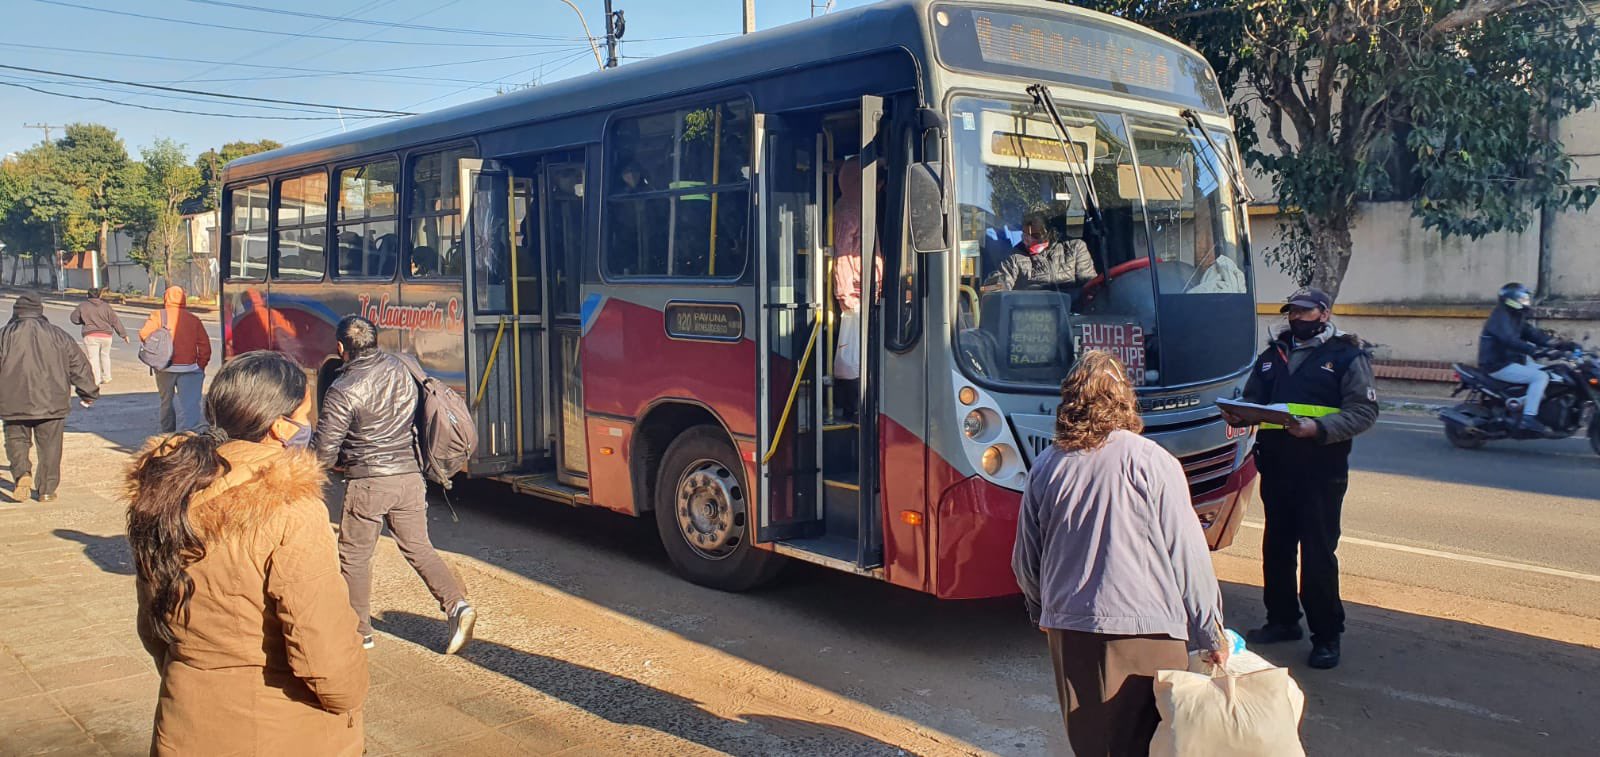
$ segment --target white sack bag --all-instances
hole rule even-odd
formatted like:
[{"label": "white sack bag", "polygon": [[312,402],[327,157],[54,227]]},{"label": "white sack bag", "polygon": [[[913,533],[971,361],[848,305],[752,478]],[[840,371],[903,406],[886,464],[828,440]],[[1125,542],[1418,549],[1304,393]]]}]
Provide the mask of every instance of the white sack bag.
[{"label": "white sack bag", "polygon": [[1303,757],[1305,753],[1297,733],[1304,707],[1304,694],[1285,668],[1274,667],[1250,651],[1231,656],[1226,669],[1207,673],[1165,670],[1157,672],[1154,691],[1161,720],[1151,744],[1151,757],[1209,757],[1217,754],[1232,757]]}]

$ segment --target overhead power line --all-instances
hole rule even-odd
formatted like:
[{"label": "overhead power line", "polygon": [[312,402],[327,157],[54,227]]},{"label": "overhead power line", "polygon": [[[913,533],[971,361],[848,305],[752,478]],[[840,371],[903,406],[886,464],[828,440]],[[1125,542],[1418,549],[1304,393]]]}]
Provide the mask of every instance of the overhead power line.
[{"label": "overhead power line", "polygon": [[273,8],[268,8],[216,0],[186,0],[192,3],[264,13],[345,23],[366,25],[400,29],[503,38],[514,38],[574,42],[583,41],[582,38],[475,29],[456,28],[383,21],[346,16],[336,16]]},{"label": "overhead power line", "polygon": [[[340,120],[338,115],[318,116],[283,116],[208,112],[147,105],[87,95],[77,95],[46,90],[16,82],[0,80],[0,86],[8,86],[28,90],[41,94],[78,100],[93,101],[146,110],[205,116],[269,120],[300,121],[319,121]],[[381,118],[381,116],[366,116],[360,118]]]},{"label": "overhead power line", "polygon": [[433,42],[355,38],[235,26],[144,14],[72,3],[61,0],[33,0],[43,4],[122,16],[202,27],[245,32],[267,34],[303,39],[317,39],[356,43],[463,48],[467,47],[484,48],[515,48],[519,49],[562,46],[556,43],[505,43]]},{"label": "overhead power line", "polygon": [[220,93],[111,79],[53,71],[34,68],[0,64],[0,69],[4,69],[76,79],[178,93],[200,95],[224,99],[269,103],[283,105],[295,105],[316,108],[362,112],[391,116],[402,116],[415,115],[411,112],[315,103]]}]

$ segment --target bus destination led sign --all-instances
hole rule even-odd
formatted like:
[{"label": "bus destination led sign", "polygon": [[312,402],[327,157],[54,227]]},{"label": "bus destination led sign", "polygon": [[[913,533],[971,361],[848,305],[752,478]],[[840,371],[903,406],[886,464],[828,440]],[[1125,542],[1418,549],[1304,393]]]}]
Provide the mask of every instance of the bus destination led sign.
[{"label": "bus destination led sign", "polygon": [[1168,93],[1177,92],[1173,57],[1169,51],[1120,35],[1113,35],[1096,29],[1009,14],[976,11],[974,21],[980,52],[986,62],[1026,66],[1070,75],[1110,80],[1127,85]]},{"label": "bus destination led sign", "polygon": [[697,341],[737,342],[741,340],[743,335],[742,309],[735,303],[669,302],[665,309],[665,323],[668,336],[675,339]]},{"label": "bus destination led sign", "polygon": [[1194,53],[1154,33],[1125,27],[1090,17],[1051,12],[1013,12],[939,4],[934,7],[934,31],[941,64],[949,67],[1028,80],[1056,81],[1082,87],[1180,103],[1216,113],[1226,110],[1220,89],[1206,62]]}]

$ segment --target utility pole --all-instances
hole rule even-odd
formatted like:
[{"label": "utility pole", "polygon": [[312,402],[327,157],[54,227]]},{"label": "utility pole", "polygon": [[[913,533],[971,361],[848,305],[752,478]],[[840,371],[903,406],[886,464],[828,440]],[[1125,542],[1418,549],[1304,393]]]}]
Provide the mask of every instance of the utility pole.
[{"label": "utility pole", "polygon": [[24,123],[23,128],[34,128],[43,130],[45,142],[49,144],[52,131],[56,129],[63,129],[66,127],[59,125],[53,125],[45,123]]},{"label": "utility pole", "polygon": [[755,0],[744,0],[743,21],[743,33],[748,34],[755,31]]},{"label": "utility pole", "polygon": [[612,11],[612,0],[605,0],[605,13],[607,56],[604,68],[616,68],[619,64],[618,51],[618,44],[625,32],[625,21],[623,11]]}]

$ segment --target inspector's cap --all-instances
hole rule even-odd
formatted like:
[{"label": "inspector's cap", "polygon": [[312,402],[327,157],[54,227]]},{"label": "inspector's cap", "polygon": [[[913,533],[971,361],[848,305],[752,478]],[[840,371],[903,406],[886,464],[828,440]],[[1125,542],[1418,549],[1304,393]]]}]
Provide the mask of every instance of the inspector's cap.
[{"label": "inspector's cap", "polygon": [[1326,311],[1331,311],[1332,301],[1328,294],[1318,289],[1308,287],[1299,289],[1288,298],[1279,313],[1287,313],[1292,307],[1311,308],[1319,308]]}]

